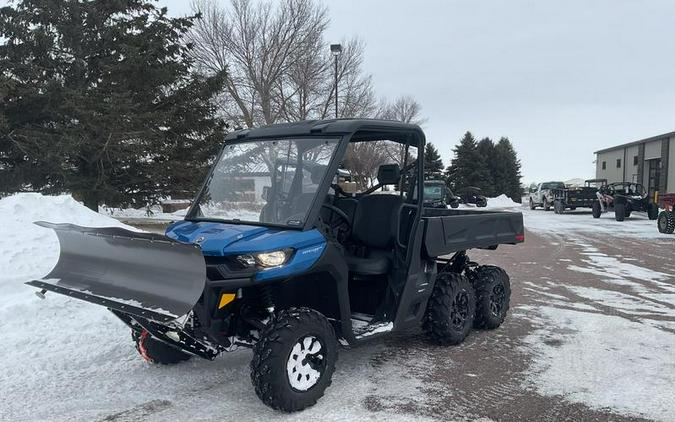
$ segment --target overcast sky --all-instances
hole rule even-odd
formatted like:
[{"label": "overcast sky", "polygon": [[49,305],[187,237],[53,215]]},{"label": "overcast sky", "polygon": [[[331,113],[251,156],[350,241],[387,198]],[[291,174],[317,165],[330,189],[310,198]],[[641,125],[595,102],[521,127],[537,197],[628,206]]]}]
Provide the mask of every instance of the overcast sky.
[{"label": "overcast sky", "polygon": [[[524,182],[594,177],[594,150],[675,130],[675,0],[574,0],[560,1],[510,0],[452,1],[368,0],[325,0],[332,19],[326,42],[334,42],[356,35],[366,42],[365,70],[372,74],[378,96],[413,95],[422,105],[427,139],[438,146],[446,165],[452,156],[451,150],[467,129],[478,138],[509,136],[522,160]],[[189,13],[189,0],[159,0],[177,15]]]},{"label": "overcast sky", "polygon": [[[439,147],[446,165],[452,156],[451,149],[468,129],[478,138],[509,136],[522,160],[524,181],[562,180],[594,176],[594,150],[675,130],[675,1],[581,0],[564,2],[512,0],[473,1],[341,0],[325,2],[330,10],[331,22],[327,41],[336,42],[345,37],[358,36],[366,42],[365,70],[373,75],[377,95],[390,97],[409,93],[418,99],[428,120],[424,127],[428,139]],[[176,12],[188,10],[187,1],[161,0]]]}]

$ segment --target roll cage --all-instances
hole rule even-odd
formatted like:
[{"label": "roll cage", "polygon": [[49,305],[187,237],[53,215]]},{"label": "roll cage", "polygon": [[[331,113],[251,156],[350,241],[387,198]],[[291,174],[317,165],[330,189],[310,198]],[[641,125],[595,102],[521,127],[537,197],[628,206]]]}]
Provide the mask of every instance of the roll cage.
[{"label": "roll cage", "polygon": [[[299,142],[320,138],[338,138],[338,145],[328,165],[325,173],[319,185],[303,224],[296,227],[285,225],[256,222],[255,225],[301,230],[305,231],[316,227],[319,213],[332,185],[333,178],[337,174],[344,159],[349,144],[353,142],[368,142],[385,140],[402,144],[405,148],[405,158],[410,147],[417,147],[417,159],[411,163],[403,163],[401,174],[409,174],[414,183],[407,186],[399,185],[402,196],[406,188],[406,203],[416,205],[418,221],[422,214],[423,196],[419,202],[413,192],[423,192],[424,168],[417,163],[423,163],[425,135],[419,126],[400,122],[372,119],[337,119],[327,121],[304,121],[236,131],[226,136],[224,145],[216,161],[221,159],[224,149],[229,145],[256,141],[292,139]],[[243,221],[200,217],[198,204],[205,193],[209,180],[214,177],[215,165],[209,173],[187,214],[185,219],[192,221],[214,221],[235,224],[253,224]],[[372,193],[380,188],[382,184],[376,184],[356,197]]]}]

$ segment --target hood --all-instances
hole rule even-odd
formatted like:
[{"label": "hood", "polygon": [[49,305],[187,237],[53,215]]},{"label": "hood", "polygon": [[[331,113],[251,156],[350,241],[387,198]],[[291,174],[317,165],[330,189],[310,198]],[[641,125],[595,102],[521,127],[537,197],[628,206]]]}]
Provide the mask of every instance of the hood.
[{"label": "hood", "polygon": [[226,255],[268,251],[286,248],[301,248],[321,243],[326,241],[318,230],[301,231],[297,230],[288,230],[259,226],[200,221],[180,221],[169,226],[166,231],[167,236],[178,241],[186,243],[194,243],[199,245],[204,255],[209,256],[221,256]]}]

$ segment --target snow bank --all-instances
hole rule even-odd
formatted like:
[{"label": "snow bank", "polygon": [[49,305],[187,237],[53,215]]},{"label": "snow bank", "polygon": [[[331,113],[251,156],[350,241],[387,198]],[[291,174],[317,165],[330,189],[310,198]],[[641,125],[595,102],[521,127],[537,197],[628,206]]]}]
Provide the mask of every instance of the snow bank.
[{"label": "snow bank", "polygon": [[504,194],[502,194],[495,198],[487,198],[487,208],[518,208],[522,207],[522,204],[516,202]]},{"label": "snow bank", "polygon": [[116,220],[97,213],[85,207],[68,195],[54,196],[46,196],[35,193],[23,193],[0,199],[0,219],[2,226],[0,233],[0,285],[8,278],[27,280],[46,275],[56,263],[58,256],[58,241],[54,231],[32,224],[36,221],[46,221],[54,223],[70,223],[91,227],[122,227],[133,230],[133,228],[125,225]]}]

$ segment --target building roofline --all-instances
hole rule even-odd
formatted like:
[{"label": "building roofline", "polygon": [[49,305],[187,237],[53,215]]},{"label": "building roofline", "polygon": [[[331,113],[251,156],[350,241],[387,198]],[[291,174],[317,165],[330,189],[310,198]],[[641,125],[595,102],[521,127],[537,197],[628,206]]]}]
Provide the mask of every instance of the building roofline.
[{"label": "building roofline", "polygon": [[617,146],[605,148],[600,150],[595,151],[594,154],[596,154],[622,149],[633,146],[638,145],[642,143],[653,141],[665,138],[675,137],[675,131],[663,134],[650,137],[639,140],[626,143]]}]

